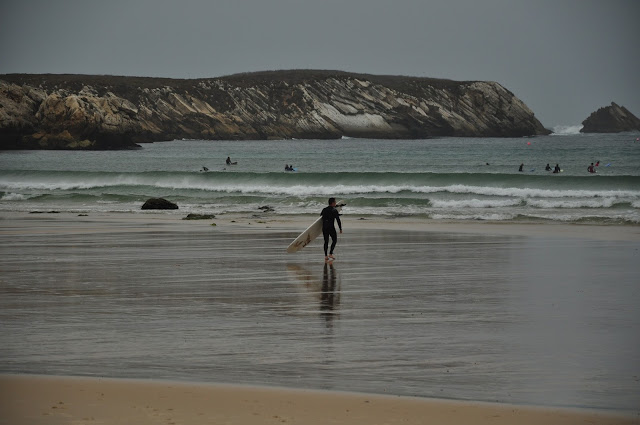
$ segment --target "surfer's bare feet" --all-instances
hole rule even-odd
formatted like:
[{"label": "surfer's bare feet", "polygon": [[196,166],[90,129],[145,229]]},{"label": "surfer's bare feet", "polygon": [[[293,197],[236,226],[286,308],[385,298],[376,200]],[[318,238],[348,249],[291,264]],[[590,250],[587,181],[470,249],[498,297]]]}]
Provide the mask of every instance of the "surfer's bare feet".
[{"label": "surfer's bare feet", "polygon": [[325,261],[329,261],[329,256],[325,256]]},{"label": "surfer's bare feet", "polygon": [[328,258],[335,259],[335,256],[332,254],[331,253],[328,257]]}]

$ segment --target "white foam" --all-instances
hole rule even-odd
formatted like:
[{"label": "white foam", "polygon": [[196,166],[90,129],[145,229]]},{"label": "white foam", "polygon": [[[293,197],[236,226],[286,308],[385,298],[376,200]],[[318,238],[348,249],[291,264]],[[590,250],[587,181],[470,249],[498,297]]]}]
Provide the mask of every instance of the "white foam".
[{"label": "white foam", "polygon": [[589,199],[565,200],[530,199],[526,201],[528,205],[538,208],[609,208],[616,204],[624,202],[625,201],[614,197],[609,198],[595,198]]},{"label": "white foam", "polygon": [[515,214],[495,213],[489,214],[459,214],[461,215],[453,214],[432,214],[430,218],[437,219],[444,219],[467,220],[475,220],[496,221],[513,220],[516,216]]},{"label": "white foam", "polygon": [[[632,198],[636,198],[640,197],[640,191],[605,190],[601,191],[593,190],[571,190],[561,189],[557,190],[528,188],[504,188],[481,186],[453,185],[440,188],[427,187],[428,193],[433,193],[435,189],[440,189],[439,191],[454,193],[474,194],[490,196],[501,196],[508,197],[529,198],[533,197],[538,198],[555,198],[576,197],[580,198],[601,197]],[[416,190],[420,191],[421,187]]]},{"label": "white foam", "polygon": [[465,208],[499,208],[513,206],[517,206],[522,203],[522,199],[469,199],[465,200],[430,200],[431,205],[436,208],[450,208],[454,209]]},{"label": "white foam", "polygon": [[21,180],[17,181],[7,180],[0,181],[0,190],[12,193],[27,190],[41,190],[45,191],[90,189],[117,186],[145,186],[173,190],[182,190],[186,189],[228,193],[281,195],[308,197],[332,195],[338,193],[344,195],[388,193],[394,194],[406,191],[419,194],[442,193],[467,194],[508,198],[509,203],[520,202],[519,199],[541,198],[614,198],[628,202],[634,202],[640,199],[640,191],[620,190],[590,190],[552,189],[476,186],[458,184],[443,186],[385,185],[350,184],[322,185],[275,185],[257,182],[223,183],[188,177],[179,178],[169,177],[115,175],[107,178],[84,179],[80,181],[71,179],[49,180]]},{"label": "white foam", "polygon": [[607,214],[604,210],[602,213],[594,214],[586,214],[582,213],[574,214],[569,213],[565,214],[559,214],[555,213],[551,214],[544,214],[526,213],[526,216],[535,219],[541,219],[565,222],[574,222],[578,220],[590,220],[597,221],[601,220],[624,221],[636,223],[640,223],[640,216],[636,214]]},{"label": "white foam", "polygon": [[204,182],[192,182],[186,181],[165,183],[155,180],[152,185],[156,187],[172,189],[195,189],[218,192],[252,194],[250,193],[298,196],[323,196],[339,193],[343,195],[384,193],[396,194],[404,191],[423,194],[438,193],[472,194],[487,196],[497,196],[509,198],[509,203],[518,202],[523,198],[613,198],[634,200],[640,198],[640,191],[605,190],[601,191],[593,190],[559,190],[524,188],[505,188],[461,185],[437,186],[387,185],[346,185],[340,184],[323,186],[313,185],[277,186],[272,185],[243,183],[239,184],[211,184]]},{"label": "white foam", "polygon": [[576,135],[580,134],[580,131],[584,125],[580,124],[578,125],[558,125],[553,127],[553,131],[552,135],[561,135],[559,136],[568,135]]},{"label": "white foam", "polygon": [[5,201],[16,201],[25,200],[30,198],[30,196],[25,195],[18,193],[5,193],[1,198],[0,196],[0,200]]}]

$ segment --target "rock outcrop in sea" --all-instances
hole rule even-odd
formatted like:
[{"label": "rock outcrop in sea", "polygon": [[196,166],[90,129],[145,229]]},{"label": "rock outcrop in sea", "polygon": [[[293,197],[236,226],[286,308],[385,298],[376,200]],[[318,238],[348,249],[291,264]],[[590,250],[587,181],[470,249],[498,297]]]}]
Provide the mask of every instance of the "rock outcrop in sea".
[{"label": "rock outcrop in sea", "polygon": [[174,203],[163,198],[150,198],[142,205],[141,210],[152,210],[179,209],[178,205]]},{"label": "rock outcrop in sea", "polygon": [[330,139],[343,137],[395,138],[424,138],[444,136],[480,137],[514,137],[549,134],[529,108],[511,92],[496,82],[446,80],[414,77],[365,75],[334,71],[295,70],[239,74],[220,78],[186,80],[154,78],[76,75],[29,74],[0,74],[0,149],[117,149],[134,147],[139,143],[186,138],[211,140],[311,138]]},{"label": "rock outcrop in sea", "polygon": [[600,108],[596,111],[590,114],[590,116],[582,122],[583,127],[579,132],[586,133],[614,133],[632,131],[640,131],[640,120],[626,108],[617,104],[613,101],[610,106]]}]

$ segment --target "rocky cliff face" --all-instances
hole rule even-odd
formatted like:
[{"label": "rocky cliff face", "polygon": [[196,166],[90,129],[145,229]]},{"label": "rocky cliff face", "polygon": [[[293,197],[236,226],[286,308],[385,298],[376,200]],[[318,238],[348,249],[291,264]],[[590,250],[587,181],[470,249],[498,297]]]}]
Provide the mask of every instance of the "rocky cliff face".
[{"label": "rocky cliff face", "polygon": [[610,106],[600,108],[591,114],[587,119],[582,122],[583,127],[580,131],[584,133],[613,133],[629,131],[640,131],[640,120],[627,109],[612,102]]},{"label": "rocky cliff face", "polygon": [[442,136],[516,137],[548,133],[525,104],[496,82],[459,82],[421,78],[364,75],[330,71],[275,71],[243,74],[213,79],[181,80],[153,78],[66,75],[32,75],[16,74],[0,76],[0,148],[9,149],[23,148],[60,149],[86,148],[101,149],[134,147],[136,143],[184,138],[217,139],[338,138],[342,136],[380,138],[424,138]]}]

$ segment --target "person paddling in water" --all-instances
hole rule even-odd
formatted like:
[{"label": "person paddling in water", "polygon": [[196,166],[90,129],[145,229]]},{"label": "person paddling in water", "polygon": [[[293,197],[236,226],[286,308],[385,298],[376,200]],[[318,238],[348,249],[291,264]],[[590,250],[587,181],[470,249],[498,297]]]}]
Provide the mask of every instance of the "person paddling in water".
[{"label": "person paddling in water", "polygon": [[[324,239],[324,244],[325,262],[335,258],[333,254],[337,241],[337,235],[334,223],[334,221],[337,221],[340,230],[340,234],[342,234],[342,228],[341,221],[339,217],[339,213],[336,209],[336,201],[333,197],[328,199],[329,206],[325,207],[320,214],[322,217],[322,228]],[[329,237],[331,237],[332,241],[331,247],[329,253],[328,252]]]}]

